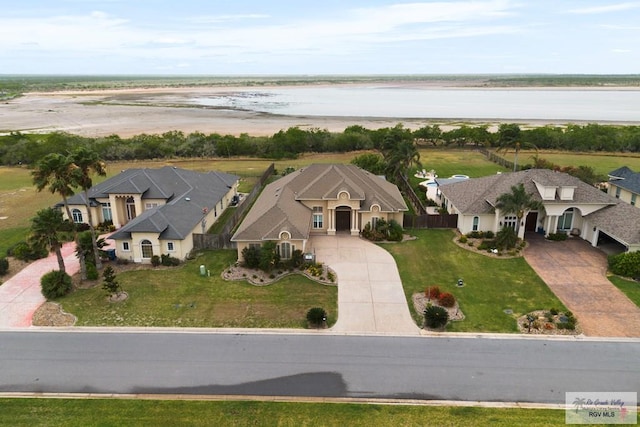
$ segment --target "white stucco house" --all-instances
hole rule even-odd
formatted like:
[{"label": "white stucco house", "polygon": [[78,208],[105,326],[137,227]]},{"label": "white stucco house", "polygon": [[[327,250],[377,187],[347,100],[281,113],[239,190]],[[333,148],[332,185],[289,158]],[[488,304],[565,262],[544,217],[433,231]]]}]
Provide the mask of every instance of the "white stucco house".
[{"label": "white stucco house", "polygon": [[544,169],[532,169],[518,172],[498,174],[480,178],[471,179],[439,186],[441,202],[450,213],[458,215],[458,230],[464,234],[474,231],[490,231],[497,232],[504,226],[516,228],[517,217],[512,214],[506,214],[495,208],[497,199],[500,195],[511,192],[511,187],[522,184],[533,199],[542,202],[544,209],[537,211],[526,212],[519,229],[519,237],[523,239],[526,232],[535,232],[546,235],[561,232],[581,237],[595,246],[604,238],[617,242],[627,251],[640,251],[640,211],[629,204],[623,202],[572,176],[565,173]]},{"label": "white stucco house", "polygon": [[334,164],[314,164],[293,172],[266,186],[230,240],[237,244],[238,258],[242,260],[242,250],[250,245],[260,246],[267,241],[275,241],[281,258],[288,259],[294,250],[306,251],[309,238],[314,235],[333,235],[340,233],[358,236],[367,223],[374,224],[378,219],[395,220],[402,225],[404,212],[408,209],[397,186],[354,165]]},{"label": "white stucco house", "polygon": [[[92,187],[88,193],[94,226],[111,221],[117,230],[108,237],[116,242],[116,257],[146,264],[155,255],[165,254],[183,260],[193,248],[193,233],[203,233],[230,204],[237,193],[239,176],[218,172],[202,173],[168,166],[157,169],[129,169]],[[67,200],[75,223],[88,223],[88,217],[84,194],[80,192]]]}]

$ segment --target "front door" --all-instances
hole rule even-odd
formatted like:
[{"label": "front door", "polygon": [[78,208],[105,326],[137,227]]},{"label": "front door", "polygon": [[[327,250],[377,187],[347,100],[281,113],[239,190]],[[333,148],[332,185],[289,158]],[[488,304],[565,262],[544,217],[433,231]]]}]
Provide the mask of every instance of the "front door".
[{"label": "front door", "polygon": [[336,215],[336,231],[350,231],[351,227],[351,208],[337,208],[335,213]]},{"label": "front door", "polygon": [[537,221],[538,213],[536,212],[529,212],[526,218],[525,227],[525,231],[528,232],[535,232],[536,230]]}]

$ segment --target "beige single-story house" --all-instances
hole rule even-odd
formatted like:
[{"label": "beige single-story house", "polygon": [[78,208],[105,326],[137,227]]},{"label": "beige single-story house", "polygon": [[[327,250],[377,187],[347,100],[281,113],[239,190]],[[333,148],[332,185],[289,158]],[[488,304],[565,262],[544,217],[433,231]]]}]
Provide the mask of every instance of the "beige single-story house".
[{"label": "beige single-story house", "polygon": [[275,241],[280,255],[284,259],[289,258],[294,250],[306,251],[309,238],[313,235],[333,235],[343,233],[357,236],[368,222],[373,224],[380,219],[388,221],[395,220],[402,225],[404,212],[409,210],[397,186],[354,165],[332,164],[314,164],[293,172],[266,186],[247,215],[238,228],[230,241],[236,242],[239,260],[244,248],[253,245],[260,246],[267,241]]},{"label": "beige single-story house", "polygon": [[[111,221],[117,230],[108,237],[116,241],[116,257],[136,262],[150,263],[152,256],[165,254],[184,260],[193,248],[193,233],[203,233],[232,202],[237,194],[238,176],[217,172],[203,173],[168,166],[158,169],[129,169],[92,187],[88,193],[89,202],[94,226]],[[80,192],[67,200],[75,223],[88,223],[88,217],[84,194]]]},{"label": "beige single-story house", "polygon": [[640,207],[637,200],[640,199],[640,173],[632,171],[629,167],[624,166],[613,171],[608,174],[609,178],[608,183],[608,193],[616,198],[633,206]]},{"label": "beige single-story house", "polygon": [[464,234],[474,231],[490,231],[497,232],[504,227],[516,227],[517,217],[513,214],[507,214],[495,208],[497,199],[500,195],[511,192],[511,187],[522,184],[527,192],[533,199],[541,202],[543,206],[542,210],[526,212],[519,227],[519,237],[523,239],[526,232],[536,232],[547,236],[551,233],[565,233],[583,238],[595,246],[604,239],[616,242],[626,251],[640,251],[640,211],[569,174],[545,169],[533,169],[511,173],[503,173],[485,177],[471,179],[439,186],[441,202],[450,213],[458,215],[457,229]]}]

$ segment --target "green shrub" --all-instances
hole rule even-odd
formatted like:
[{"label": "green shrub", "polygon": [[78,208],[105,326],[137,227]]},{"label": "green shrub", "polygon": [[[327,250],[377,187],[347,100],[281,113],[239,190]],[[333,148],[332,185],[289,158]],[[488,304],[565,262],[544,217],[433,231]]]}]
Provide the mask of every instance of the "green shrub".
[{"label": "green shrub", "polygon": [[467,237],[470,238],[474,238],[479,239],[477,238],[482,238],[486,235],[481,231],[479,231],[475,230],[477,231],[472,231],[466,234]]},{"label": "green shrub", "polygon": [[567,240],[568,236],[567,234],[562,232],[557,232],[559,233],[550,233],[547,237],[548,240],[555,241],[562,241]]},{"label": "green shrub", "polygon": [[550,313],[553,315],[558,315],[559,311],[555,308],[551,308],[553,309],[550,309]]},{"label": "green shrub", "polygon": [[445,308],[438,306],[432,306],[427,307],[424,312],[425,326],[429,328],[436,329],[444,327],[447,323],[449,318],[447,310]]},{"label": "green shrub", "polygon": [[256,269],[259,267],[260,259],[260,248],[256,246],[248,246],[243,249],[241,253],[244,261],[243,265],[248,268]]},{"label": "green shrub", "polygon": [[484,237],[486,237],[488,239],[493,239],[495,237],[495,233],[492,231],[487,231],[484,233]]},{"label": "green shrub", "polygon": [[103,279],[104,279],[102,288],[107,291],[108,295],[117,295],[121,290],[120,284],[117,280],[114,270],[111,266],[107,266],[104,270],[103,275]]},{"label": "green shrub", "polygon": [[478,246],[478,250],[490,250],[496,247],[496,242],[493,240],[484,239]]},{"label": "green shrub", "polygon": [[297,249],[292,252],[291,258],[287,261],[286,265],[287,267],[295,269],[296,268],[300,268],[304,263],[304,256],[302,251],[298,249]]},{"label": "green shrub", "polygon": [[64,272],[55,270],[45,274],[41,279],[41,287],[42,293],[48,300],[57,298],[65,295],[70,292],[72,285],[71,277]]},{"label": "green shrub", "polygon": [[48,251],[44,248],[30,245],[27,242],[23,241],[17,243],[7,251],[7,254],[16,258],[23,261],[31,261],[46,257],[48,255]]},{"label": "green shrub", "polygon": [[444,292],[439,295],[438,300],[440,305],[444,307],[450,308],[454,306],[456,301],[454,296],[450,293],[446,292]]},{"label": "green shrub", "polygon": [[467,236],[463,235],[458,239],[459,243],[463,243],[461,244],[467,243],[468,239]]},{"label": "green shrub", "polygon": [[508,227],[503,227],[497,234],[495,240],[496,247],[500,249],[511,249],[515,247],[517,243],[518,239],[517,235],[514,228]]},{"label": "green shrub", "polygon": [[396,221],[395,220],[391,220],[388,224],[389,224],[388,229],[388,237],[387,235],[388,240],[393,241],[402,241],[403,237],[403,229],[401,225]]},{"label": "green shrub", "polygon": [[637,279],[635,278],[640,278],[640,251],[635,252],[627,252],[609,256],[608,259],[609,270],[613,273],[622,276]]},{"label": "green shrub", "polygon": [[94,264],[90,262],[86,262],[87,279],[90,280],[96,280],[99,278],[99,274],[95,265],[96,264]]},{"label": "green shrub", "polygon": [[180,264],[180,260],[167,254],[162,254],[161,257],[161,264],[164,266],[177,266]]},{"label": "green shrub", "polygon": [[9,261],[5,258],[0,258],[0,276],[7,274],[9,267]]},{"label": "green shrub", "polygon": [[306,319],[311,326],[319,327],[323,325],[326,320],[327,314],[323,308],[319,307],[316,307],[309,309],[306,315]]},{"label": "green shrub", "polygon": [[161,265],[161,260],[159,256],[155,255],[153,255],[151,259],[151,262],[152,266],[157,267]]}]

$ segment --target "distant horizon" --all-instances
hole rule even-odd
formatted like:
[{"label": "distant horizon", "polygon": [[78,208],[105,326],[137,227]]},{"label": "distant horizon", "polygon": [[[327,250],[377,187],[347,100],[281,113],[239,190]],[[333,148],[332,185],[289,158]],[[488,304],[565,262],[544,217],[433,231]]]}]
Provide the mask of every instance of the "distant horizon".
[{"label": "distant horizon", "polygon": [[368,73],[304,73],[294,74],[262,73],[216,74],[144,73],[106,73],[102,74],[98,73],[0,73],[1,77],[20,76],[36,77],[49,76],[74,77],[181,77],[187,78],[200,77],[492,77],[496,76],[523,77],[544,77],[548,76],[561,77],[640,77],[640,72],[636,73],[534,73],[525,73],[514,72],[510,73]]},{"label": "distant horizon", "polygon": [[524,2],[520,0],[328,0],[322,2],[293,2],[284,0],[227,2],[127,0],[28,0],[4,4],[0,16],[0,71],[11,75],[185,75],[189,76],[376,75],[635,75],[640,69],[640,0],[577,0]]}]

